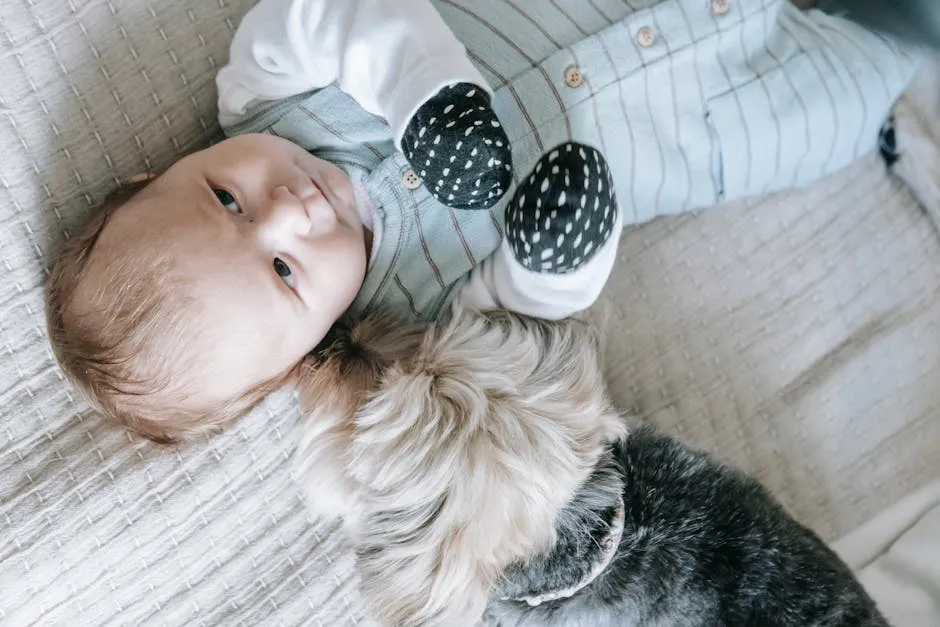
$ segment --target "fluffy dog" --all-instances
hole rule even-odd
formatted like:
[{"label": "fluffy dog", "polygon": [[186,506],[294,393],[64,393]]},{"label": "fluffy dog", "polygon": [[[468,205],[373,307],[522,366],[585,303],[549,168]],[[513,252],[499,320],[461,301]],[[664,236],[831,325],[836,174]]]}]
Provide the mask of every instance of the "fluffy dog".
[{"label": "fluffy dog", "polygon": [[484,618],[497,625],[762,625],[887,625],[846,566],[810,531],[798,523],[755,481],[645,426],[627,433],[625,420],[611,405],[604,390],[595,336],[585,324],[574,321],[549,323],[501,313],[456,315],[449,323],[426,329],[379,320],[365,321],[338,336],[303,373],[300,397],[306,412],[297,475],[316,514],[344,516],[355,546],[363,596],[375,618],[387,625],[471,625]]}]

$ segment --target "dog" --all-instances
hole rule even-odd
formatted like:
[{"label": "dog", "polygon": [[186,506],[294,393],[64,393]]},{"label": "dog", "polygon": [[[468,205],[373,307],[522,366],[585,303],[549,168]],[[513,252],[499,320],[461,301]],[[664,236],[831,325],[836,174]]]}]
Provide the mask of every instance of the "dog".
[{"label": "dog", "polygon": [[379,623],[394,626],[473,625],[483,620],[492,625],[677,626],[881,626],[888,625],[852,573],[814,533],[794,520],[760,483],[646,425],[627,430],[627,420],[612,406],[603,384],[596,333],[583,321],[544,322],[505,312],[461,312],[447,322],[426,328],[377,318],[337,331],[327,347],[304,367],[299,386],[304,416],[296,469],[309,505],[317,515],[342,516],[353,542],[365,605]]}]

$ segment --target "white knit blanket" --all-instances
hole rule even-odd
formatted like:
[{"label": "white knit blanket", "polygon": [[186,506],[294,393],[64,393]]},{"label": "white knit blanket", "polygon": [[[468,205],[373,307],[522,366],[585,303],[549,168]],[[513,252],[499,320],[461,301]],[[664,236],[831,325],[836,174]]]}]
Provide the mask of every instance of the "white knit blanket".
[{"label": "white knit blanket", "polygon": [[[0,4],[0,545],[0,623],[5,625],[214,624],[341,626],[362,621],[350,554],[334,521],[310,520],[288,475],[298,416],[292,396],[281,392],[222,436],[169,451],[137,440],[99,420],[65,385],[47,347],[42,314],[42,282],[63,239],[119,180],[145,170],[158,170],[215,136],[213,75],[224,61],[227,42],[250,0],[3,0]],[[940,239],[918,207],[872,156],[812,188],[655,222],[626,233],[619,265],[604,300],[609,380],[618,402],[755,473],[804,521],[829,539],[839,536],[898,498],[940,474]]]}]

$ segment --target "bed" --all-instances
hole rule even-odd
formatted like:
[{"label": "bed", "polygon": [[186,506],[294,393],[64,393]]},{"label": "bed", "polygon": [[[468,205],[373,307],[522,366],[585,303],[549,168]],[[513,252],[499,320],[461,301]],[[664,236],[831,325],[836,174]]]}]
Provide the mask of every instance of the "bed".
[{"label": "bed", "polygon": [[[162,169],[179,156],[216,139],[214,74],[225,61],[228,41],[251,0],[41,0],[5,0],[0,5],[0,520],[0,624],[345,625],[364,622],[351,555],[336,521],[310,518],[289,475],[299,416],[291,393],[279,391],[221,436],[170,449],[147,443],[102,421],[66,384],[52,358],[43,323],[42,286],[58,248],[117,182],[142,171]],[[860,571],[879,559],[858,549],[875,543],[850,534],[909,495],[929,492],[940,471],[940,237],[934,224],[902,184],[888,175],[877,155],[870,154],[813,187],[739,202],[627,229],[611,284],[593,313],[606,336],[605,369],[617,403],[639,418],[651,420],[758,476],[798,518],[845,551]]]}]

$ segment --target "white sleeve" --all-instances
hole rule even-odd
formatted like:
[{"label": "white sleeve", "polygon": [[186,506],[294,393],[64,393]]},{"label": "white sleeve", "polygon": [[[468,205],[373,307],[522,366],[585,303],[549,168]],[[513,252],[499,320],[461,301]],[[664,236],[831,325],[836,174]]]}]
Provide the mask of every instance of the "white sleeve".
[{"label": "white sleeve", "polygon": [[398,146],[405,128],[419,106],[445,86],[460,82],[470,82],[490,91],[484,79],[468,59],[464,46],[457,40],[428,0],[262,0],[243,17],[231,44],[229,61],[216,76],[220,122],[224,125],[237,121],[251,105],[261,101],[282,99],[336,82],[366,110],[388,120]]},{"label": "white sleeve", "polygon": [[623,228],[621,211],[618,216],[608,240],[591,260],[576,270],[566,274],[537,273],[524,268],[515,258],[508,242],[504,239],[497,251],[472,270],[468,280],[461,288],[455,299],[456,305],[481,310],[501,308],[522,314],[547,319],[561,319],[586,309],[594,304],[607,282],[616,260],[620,236]]}]

